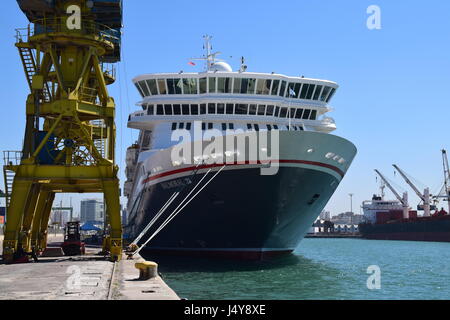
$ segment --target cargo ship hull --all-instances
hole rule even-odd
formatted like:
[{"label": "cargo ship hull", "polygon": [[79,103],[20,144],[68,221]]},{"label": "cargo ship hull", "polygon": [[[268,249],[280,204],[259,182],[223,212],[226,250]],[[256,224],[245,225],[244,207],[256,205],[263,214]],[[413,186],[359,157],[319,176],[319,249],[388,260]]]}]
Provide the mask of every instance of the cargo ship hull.
[{"label": "cargo ship hull", "polygon": [[363,238],[381,240],[395,240],[418,241],[450,242],[450,217],[449,215],[441,217],[419,218],[413,221],[401,221],[382,224],[360,224],[359,229]]}]

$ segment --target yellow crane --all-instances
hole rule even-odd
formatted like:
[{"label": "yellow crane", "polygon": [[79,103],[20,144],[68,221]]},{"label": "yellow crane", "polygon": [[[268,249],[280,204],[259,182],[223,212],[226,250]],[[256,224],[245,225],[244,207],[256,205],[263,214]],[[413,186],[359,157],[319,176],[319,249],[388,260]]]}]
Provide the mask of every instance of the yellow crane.
[{"label": "yellow crane", "polygon": [[25,29],[17,29],[16,43],[30,90],[26,103],[26,125],[22,152],[5,152],[4,172],[7,201],[7,213],[3,253],[4,262],[25,261],[30,252],[38,252],[46,248],[48,219],[56,193],[104,193],[111,234],[104,239],[104,251],[108,251],[112,260],[120,259],[122,251],[122,233],[120,215],[118,168],[115,162],[115,104],[106,87],[115,81],[114,63],[120,61],[121,30],[122,24],[122,0],[97,1],[77,0],[16,0],[30,23]]}]

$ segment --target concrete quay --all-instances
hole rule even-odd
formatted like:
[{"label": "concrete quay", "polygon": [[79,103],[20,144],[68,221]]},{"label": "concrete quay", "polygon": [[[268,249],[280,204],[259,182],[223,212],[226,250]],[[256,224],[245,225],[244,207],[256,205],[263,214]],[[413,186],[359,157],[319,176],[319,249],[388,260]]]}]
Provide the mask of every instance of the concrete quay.
[{"label": "concrete quay", "polygon": [[[135,268],[135,263],[144,260],[139,256],[135,256],[133,260],[127,260],[125,254],[120,262],[112,263],[98,253],[100,248],[86,247],[86,255],[73,257],[40,257],[38,262],[7,265],[0,262],[0,300],[180,300],[177,294],[158,276],[148,280],[139,280],[139,270]],[[61,235],[49,235],[49,247],[57,247],[62,240]],[[3,236],[0,236],[0,248],[2,248]]]}]

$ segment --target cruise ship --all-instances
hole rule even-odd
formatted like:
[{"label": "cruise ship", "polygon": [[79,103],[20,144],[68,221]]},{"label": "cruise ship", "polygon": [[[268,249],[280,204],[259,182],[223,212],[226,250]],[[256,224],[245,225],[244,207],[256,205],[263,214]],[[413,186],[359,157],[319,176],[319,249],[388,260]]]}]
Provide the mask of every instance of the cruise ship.
[{"label": "cruise ship", "polygon": [[137,104],[141,108],[129,116],[128,127],[139,131],[138,141],[128,148],[126,158],[126,180],[123,193],[127,198],[128,223],[125,227],[125,234],[149,252],[161,254],[260,260],[291,253],[299,244],[338,186],[356,155],[356,147],[346,139],[330,134],[336,128],[335,121],[327,115],[331,110],[330,102],[339,86],[335,82],[308,78],[301,76],[295,77],[274,73],[260,73],[248,72],[243,57],[238,71],[233,71],[229,64],[217,58],[218,52],[212,53],[209,36],[205,36],[204,71],[138,75],[133,81],[142,98]]}]

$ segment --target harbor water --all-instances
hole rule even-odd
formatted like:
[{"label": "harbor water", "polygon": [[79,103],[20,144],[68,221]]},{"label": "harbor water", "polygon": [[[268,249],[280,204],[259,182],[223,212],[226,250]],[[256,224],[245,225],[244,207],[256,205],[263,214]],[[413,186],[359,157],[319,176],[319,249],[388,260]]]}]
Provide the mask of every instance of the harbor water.
[{"label": "harbor water", "polygon": [[[274,261],[254,262],[228,261],[192,258],[158,257],[161,272],[168,285],[175,290],[180,297],[192,300],[217,299],[293,300],[302,299],[378,299],[385,300],[408,299],[450,299],[450,243],[394,241],[382,241],[358,239],[304,239],[292,255]],[[145,257],[152,260],[157,257]],[[374,285],[379,283],[379,289]]]}]

